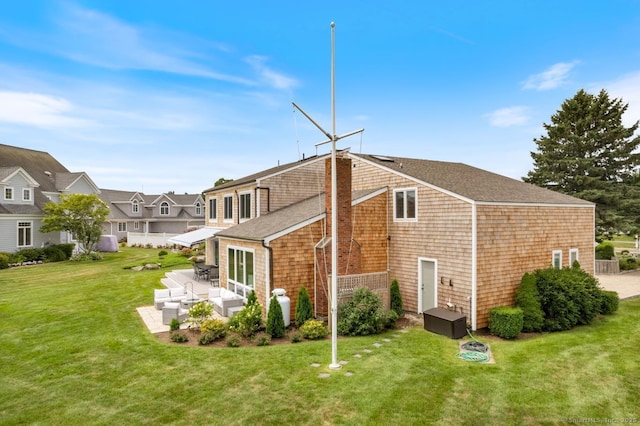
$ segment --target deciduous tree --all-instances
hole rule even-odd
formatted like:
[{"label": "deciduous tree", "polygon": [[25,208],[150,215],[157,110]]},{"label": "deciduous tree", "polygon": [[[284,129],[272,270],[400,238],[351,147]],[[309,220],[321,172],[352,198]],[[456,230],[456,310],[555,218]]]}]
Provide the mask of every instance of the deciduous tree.
[{"label": "deciduous tree", "polygon": [[43,224],[40,230],[41,232],[64,231],[71,233],[72,237],[78,241],[80,249],[87,253],[93,251],[102,234],[102,226],[106,219],[109,213],[108,207],[99,197],[94,194],[62,194],[60,197],[60,202],[49,202],[44,206],[45,216],[43,219]]}]

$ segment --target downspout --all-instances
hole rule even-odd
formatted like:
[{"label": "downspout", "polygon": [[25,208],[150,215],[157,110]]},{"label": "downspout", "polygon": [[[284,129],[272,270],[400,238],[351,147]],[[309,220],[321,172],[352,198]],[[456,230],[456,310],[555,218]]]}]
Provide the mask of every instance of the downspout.
[{"label": "downspout", "polygon": [[[235,193],[237,210],[236,224],[239,224],[240,222],[240,205],[238,191],[236,190],[233,192]],[[232,205],[232,209],[233,211],[233,207]]]},{"label": "downspout", "polygon": [[266,249],[265,256],[265,261],[267,266],[265,271],[267,275],[265,281],[266,288],[265,289],[265,303],[268,311],[268,305],[267,301],[270,300],[271,286],[271,282],[273,275],[273,249],[267,244],[266,240],[262,240],[262,246]]},{"label": "downspout", "polygon": [[472,267],[471,275],[472,293],[470,297],[470,305],[471,309],[469,313],[470,317],[471,315],[470,322],[472,330],[477,330],[476,318],[477,306],[477,206],[475,200],[472,203],[472,254],[471,256],[472,260],[471,269]]}]

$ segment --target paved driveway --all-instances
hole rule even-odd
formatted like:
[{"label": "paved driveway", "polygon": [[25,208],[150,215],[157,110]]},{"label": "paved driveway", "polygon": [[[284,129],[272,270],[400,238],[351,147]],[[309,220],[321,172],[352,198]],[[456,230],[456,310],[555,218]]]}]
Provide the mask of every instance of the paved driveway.
[{"label": "paved driveway", "polygon": [[640,296],[640,271],[635,271],[631,272],[625,272],[618,274],[607,274],[595,275],[604,289],[618,292],[619,297],[622,299]]}]

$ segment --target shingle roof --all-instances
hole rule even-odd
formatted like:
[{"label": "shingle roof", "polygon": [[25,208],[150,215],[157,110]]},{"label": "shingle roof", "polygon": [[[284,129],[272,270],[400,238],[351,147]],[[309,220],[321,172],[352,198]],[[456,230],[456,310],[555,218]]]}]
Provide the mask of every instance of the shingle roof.
[{"label": "shingle roof", "polygon": [[433,186],[477,202],[504,203],[586,205],[594,205],[590,202],[533,185],[461,163],[446,162],[398,157],[360,154],[351,154],[355,158],[359,158],[377,165],[408,176]]},{"label": "shingle roof", "polygon": [[[325,194],[321,193],[299,202],[226,229],[217,233],[216,236],[223,237],[234,238],[259,241],[308,221],[325,213]],[[352,201],[357,202],[363,198],[379,190],[379,189],[358,190],[352,192]]]},{"label": "shingle roof", "polygon": [[44,172],[49,172],[52,176],[59,173],[66,174],[71,173],[66,168],[47,152],[39,151],[0,144],[0,167],[7,167],[20,166],[34,179],[40,184],[39,189],[44,192],[58,192],[55,180]]},{"label": "shingle roof", "polygon": [[292,162],[267,169],[241,178],[233,180],[224,184],[206,189],[202,192],[206,193],[211,191],[233,187],[253,182],[263,177],[278,173],[299,165],[303,163],[318,159],[323,157],[313,156],[298,161]]}]

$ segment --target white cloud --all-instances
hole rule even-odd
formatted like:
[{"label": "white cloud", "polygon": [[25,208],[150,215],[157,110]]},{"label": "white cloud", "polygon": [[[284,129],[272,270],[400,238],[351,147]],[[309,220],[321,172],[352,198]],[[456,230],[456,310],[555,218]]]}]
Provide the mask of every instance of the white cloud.
[{"label": "white cloud", "polygon": [[280,90],[289,90],[297,86],[298,82],[294,79],[277,72],[266,65],[267,59],[266,57],[257,55],[251,55],[244,60],[251,65],[261,78],[264,81],[270,86]]},{"label": "white cloud", "polygon": [[501,127],[508,127],[512,126],[523,125],[527,123],[530,117],[527,114],[529,108],[522,106],[513,106],[515,107],[502,108],[486,114],[483,116],[487,118],[492,126]]},{"label": "white cloud", "polygon": [[579,61],[575,61],[568,63],[556,63],[541,73],[532,75],[524,82],[523,87],[525,89],[529,89],[541,91],[554,89],[563,85],[566,83],[570,73],[573,68],[578,65]]},{"label": "white cloud", "polygon": [[6,91],[0,91],[0,122],[4,122],[43,127],[84,127],[90,125],[88,121],[70,116],[74,106],[67,100],[63,98],[54,97],[36,93],[30,93]]},{"label": "white cloud", "polygon": [[597,94],[603,87],[608,93],[611,98],[621,98],[624,104],[628,104],[628,108],[623,117],[623,122],[625,126],[630,126],[640,119],[640,71],[636,71],[622,76],[615,80],[597,85],[594,84],[589,91]]}]

